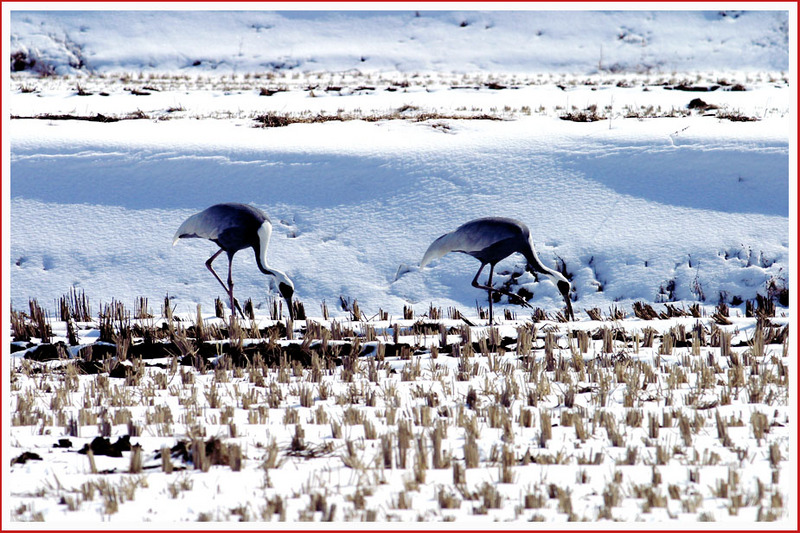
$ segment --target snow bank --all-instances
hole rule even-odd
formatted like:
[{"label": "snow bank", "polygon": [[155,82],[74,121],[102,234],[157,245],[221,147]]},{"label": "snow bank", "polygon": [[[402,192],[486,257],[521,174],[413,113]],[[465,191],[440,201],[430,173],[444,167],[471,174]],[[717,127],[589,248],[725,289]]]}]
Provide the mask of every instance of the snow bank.
[{"label": "snow bank", "polygon": [[[75,285],[92,298],[131,300],[141,295],[157,303],[168,292],[186,313],[200,301],[207,310],[220,289],[202,264],[216,249],[211,242],[189,241],[170,246],[173,232],[187,215],[219,201],[243,201],[266,210],[275,226],[269,261],[293,277],[298,296],[312,313],[324,300],[333,305],[340,296],[357,299],[365,310],[398,313],[410,302],[422,313],[429,305],[471,307],[486,296],[468,285],[479,264],[468,256],[450,255],[421,272],[415,267],[431,240],[474,217],[501,214],[528,222],[543,261],[552,266],[561,259],[574,277],[576,308],[608,307],[615,302],[677,300],[717,302],[721,294],[746,299],[765,293],[768,280],[787,277],[788,252],[787,142],[781,140],[782,120],[727,124],[703,117],[587,124],[531,117],[509,122],[466,121],[452,124],[446,132],[427,123],[357,121],[258,129],[237,121],[130,121],[111,124],[15,121],[11,190],[11,304],[19,309],[35,296],[46,306]],[[235,275],[237,291],[263,307],[268,301],[267,288],[250,252],[236,255]],[[558,292],[547,282],[536,284],[528,273],[519,280],[535,295],[535,304],[550,309],[560,306]],[[497,266],[500,274],[521,267],[520,257],[513,256]],[[400,265],[410,266],[410,272],[394,280]]]},{"label": "snow bank", "polygon": [[301,72],[358,70],[364,72],[394,71],[475,72],[562,72],[584,74],[600,71],[621,72],[733,70],[788,70],[788,13],[784,11],[433,11],[423,10],[415,12],[311,11],[253,12],[213,11],[11,11],[11,48],[39,61],[38,67],[60,73],[157,72],[218,73],[296,70]]}]

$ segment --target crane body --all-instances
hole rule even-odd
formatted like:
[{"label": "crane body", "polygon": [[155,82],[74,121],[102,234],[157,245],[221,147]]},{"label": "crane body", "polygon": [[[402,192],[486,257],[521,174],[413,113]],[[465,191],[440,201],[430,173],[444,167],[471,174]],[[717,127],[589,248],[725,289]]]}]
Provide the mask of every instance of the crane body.
[{"label": "crane body", "polygon": [[[267,215],[257,208],[239,203],[220,203],[212,206],[187,218],[176,231],[173,241],[173,246],[182,238],[205,238],[217,244],[221,248],[206,261],[206,266],[224,288],[229,297],[232,316],[237,309],[243,314],[233,295],[232,258],[237,251],[248,248],[253,249],[259,270],[269,277],[271,285],[278,290],[287,302],[290,318],[293,318],[292,296],[294,292],[294,285],[285,273],[269,266],[267,260],[267,252],[272,232],[272,225]],[[228,257],[228,272],[227,285],[213,268],[212,263],[224,251]]]},{"label": "crane body", "polygon": [[[487,217],[469,221],[453,231],[445,234],[435,240],[426,251],[420,263],[420,268],[451,252],[460,252],[473,256],[482,263],[472,282],[473,286],[486,290],[489,294],[490,325],[493,321],[493,306],[492,293],[496,292],[510,296],[516,296],[499,289],[492,287],[493,270],[497,263],[514,253],[521,253],[527,261],[527,270],[550,278],[560,291],[566,303],[566,315],[568,319],[574,319],[569,293],[572,285],[561,273],[545,266],[538,257],[528,227],[519,220],[502,217]],[[482,285],[477,281],[486,264],[491,265],[487,285]]]}]

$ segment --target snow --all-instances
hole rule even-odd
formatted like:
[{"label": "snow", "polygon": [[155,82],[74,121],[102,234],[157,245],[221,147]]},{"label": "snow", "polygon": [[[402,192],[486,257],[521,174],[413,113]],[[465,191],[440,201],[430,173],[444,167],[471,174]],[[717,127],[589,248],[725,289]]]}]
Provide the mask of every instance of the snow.
[{"label": "snow", "polygon": [[[694,278],[702,286],[708,304],[717,304],[720,291],[748,300],[765,291],[768,280],[787,275],[788,245],[788,177],[785,119],[766,118],[756,123],[725,123],[705,117],[635,121],[616,120],[585,124],[533,116],[506,122],[466,121],[452,124],[446,134],[424,123],[347,121],[257,130],[245,121],[129,121],[110,124],[15,121],[12,161],[12,305],[23,309],[33,293],[47,306],[74,285],[93,299],[112,293],[124,302],[142,295],[155,302],[169,293],[180,312],[191,312],[199,302],[206,308],[219,289],[201,264],[216,248],[211,242],[181,241],[173,249],[171,238],[183,219],[204,206],[223,201],[245,201],[265,209],[276,226],[269,252],[269,262],[293,278],[299,298],[312,310],[341,296],[358,299],[364,309],[400,312],[404,304],[472,307],[477,292],[468,283],[479,265],[467,256],[449,256],[421,272],[415,268],[431,240],[472,218],[500,213],[528,223],[541,258],[551,266],[559,256],[573,275],[578,307],[606,307],[613,302],[655,301],[660,286],[675,278],[678,301],[699,299],[689,292]],[[270,297],[252,254],[245,251],[235,256],[237,289],[263,307]],[[546,282],[534,287],[538,306],[558,306],[559,293]],[[395,281],[399,265],[408,265],[412,271]],[[511,268],[520,261],[512,258],[500,264]]]},{"label": "snow", "polygon": [[[708,315],[721,299],[731,304],[734,317],[774,283],[793,292],[796,268],[796,158],[795,4],[774,4],[756,11],[644,11],[520,10],[515,3],[484,11],[333,11],[236,11],[214,4],[191,11],[78,11],[2,5],[9,49],[36,61],[33,71],[4,74],[5,160],[3,183],[3,313],[27,309],[31,297],[56,317],[59,298],[74,288],[85,291],[94,312],[115,299],[129,305],[144,296],[157,316],[166,295],[178,315],[193,318],[199,303],[207,318],[222,290],[203,264],[218,248],[200,239],[171,243],[176,228],[190,215],[215,203],[239,200],[265,210],[274,225],[268,256],[271,265],[289,274],[309,316],[318,318],[325,303],[335,319],[347,316],[338,299],[356,300],[367,316],[388,312],[387,330],[410,305],[418,318],[432,307],[455,308],[475,320],[476,304],[486,306],[486,294],[469,285],[479,265],[472,257],[453,253],[420,270],[417,266],[429,243],[473,217],[496,215],[517,217],[529,226],[540,257],[551,268],[562,262],[571,278],[577,329],[598,327],[584,310],[622,307],[630,317],[632,303],[701,305]],[[148,520],[195,520],[216,492],[218,510],[235,508],[239,491],[263,499],[263,472],[255,469],[232,478],[215,468],[204,478],[193,472],[193,498],[170,499],[173,509],[154,507]],[[233,271],[238,299],[251,298],[262,321],[273,297],[249,250],[236,255]],[[141,519],[141,507],[121,504],[118,515],[104,514],[99,500],[82,513],[43,503],[46,521],[62,526],[105,518],[124,523]],[[296,491],[321,468],[331,485],[355,486],[351,471],[293,458],[286,484]],[[564,303],[554,285],[524,272],[517,283],[534,295],[530,303],[553,315]],[[19,494],[34,493],[58,469],[33,462],[12,467]],[[339,116],[349,119],[260,129],[254,117],[268,113],[296,117]],[[429,482],[413,500],[422,513],[435,507],[435,486],[452,482],[451,471],[428,471]],[[240,420],[245,456],[261,456],[265,426]],[[394,469],[371,501],[393,499],[404,478]],[[522,271],[522,257],[514,255],[497,265],[497,284]],[[148,118],[106,123],[56,119],[57,115],[126,117],[137,112]],[[42,443],[23,428],[14,427],[14,456]],[[560,119],[566,112],[594,109],[607,120],[585,123]],[[795,408],[784,401],[772,419],[792,422],[780,438],[793,438]],[[549,465],[538,472],[574,483],[575,465]],[[271,409],[269,428],[286,446],[292,433],[278,424],[285,410]],[[175,480],[159,473],[148,476],[152,494],[164,495]],[[574,502],[598,499],[603,483],[575,487]],[[480,447],[485,460],[501,432],[485,427]],[[468,470],[469,486],[496,479],[497,471]],[[575,438],[571,428],[555,428],[550,451]],[[663,512],[645,516],[628,507],[620,516],[627,520],[670,520]],[[329,426],[306,424],[307,441],[325,440]],[[505,307],[524,320],[530,312],[504,300],[494,308],[497,317]],[[719,108],[705,113],[686,109],[694,97]],[[515,519],[511,508],[484,516],[485,522]],[[676,322],[646,324],[625,322],[632,332],[650,324],[662,332]],[[626,471],[626,478],[651,477],[650,467]],[[681,84],[720,88],[709,92],[675,90]],[[173,438],[148,439],[148,449],[176,443]],[[778,323],[793,321],[789,307],[778,306]],[[501,120],[460,120],[446,117],[484,114]],[[748,424],[751,407],[736,405],[737,412]],[[724,119],[724,113],[758,119],[740,122]],[[83,427],[80,443],[91,441],[93,428]],[[98,469],[120,465],[98,456]],[[286,514],[296,516],[302,505],[293,500]],[[664,485],[679,482],[663,467]],[[517,322],[500,325],[515,337]],[[741,322],[739,333],[753,330],[753,322]],[[197,376],[202,390],[214,376]],[[209,429],[208,435],[228,431],[222,424]],[[566,516],[545,513],[552,525]],[[113,439],[128,432],[124,426],[112,430]],[[426,374],[425,387],[442,383]],[[786,468],[780,486],[790,487]],[[418,514],[397,511],[407,521]],[[425,112],[438,118],[413,120]],[[281,91],[262,97],[263,88]],[[224,272],[223,256],[214,265]]]},{"label": "snow", "polygon": [[554,72],[589,73],[600,68],[609,70],[679,72],[719,69],[787,71],[788,67],[788,20],[785,11],[716,12],[712,11],[518,11],[512,3],[503,11],[434,11],[421,6],[418,12],[321,11],[234,12],[209,5],[215,12],[127,11],[62,11],[46,13],[19,10],[12,13],[11,46],[53,63],[58,74],[74,72],[76,64],[93,71],[191,72],[195,69],[214,73],[253,72],[275,69],[307,71],[365,71]]}]

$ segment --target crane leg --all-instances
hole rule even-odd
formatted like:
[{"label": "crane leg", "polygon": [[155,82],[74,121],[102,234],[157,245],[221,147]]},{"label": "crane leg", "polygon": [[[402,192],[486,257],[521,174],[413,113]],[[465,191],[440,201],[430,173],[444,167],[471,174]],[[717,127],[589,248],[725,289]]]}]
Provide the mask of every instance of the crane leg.
[{"label": "crane leg", "polygon": [[486,263],[482,263],[472,282],[472,285],[477,288],[486,289],[488,288],[484,286],[483,286],[478,283],[478,279],[484,267],[485,267]]},{"label": "crane leg", "polygon": [[493,304],[492,295],[494,292],[505,295],[509,298],[509,302],[514,303],[516,302],[512,298],[517,300],[524,307],[533,308],[530,304],[517,295],[503,290],[492,287],[492,281],[494,264],[490,264],[490,272],[487,286],[479,284],[478,279],[486,263],[481,265],[481,266],[472,282],[473,286],[487,291],[489,295],[490,325],[493,325]]},{"label": "crane leg", "polygon": [[489,307],[489,324],[492,325],[493,323],[493,308],[492,293],[496,291],[491,285],[493,274],[494,264],[490,264],[490,270],[489,277],[487,285],[481,285],[478,283],[478,279],[482,271],[486,265],[486,263],[482,263],[472,282],[472,286],[488,291]]},{"label": "crane leg", "polygon": [[244,320],[245,316],[240,306],[238,300],[234,299],[233,292],[234,284],[232,278],[232,256],[229,256],[228,283],[230,291],[229,293],[230,299],[230,305],[232,316],[232,321],[235,316],[236,309]]},{"label": "crane leg", "polygon": [[226,293],[230,293],[228,288],[223,281],[212,267],[212,263],[224,250],[220,249],[207,260],[205,264],[208,269],[214,276],[222,286]]},{"label": "crane leg", "polygon": [[233,288],[234,286],[232,278],[232,257],[229,256],[228,281],[229,292],[231,315],[232,323],[235,318],[236,310],[234,303]]},{"label": "crane leg", "polygon": [[205,264],[208,269],[214,276],[229,296],[231,303],[231,308],[233,314],[237,308],[244,319],[244,315],[237,301],[233,298],[232,267],[231,257],[229,257],[229,261],[228,278],[229,286],[227,286],[217,273],[212,266],[213,261],[225,250],[220,249],[207,260]]},{"label": "crane leg", "polygon": [[489,309],[489,326],[493,325],[493,300],[492,295],[493,291],[492,286],[492,282],[494,265],[493,262],[490,266],[490,271],[487,285],[489,287],[488,291]]}]

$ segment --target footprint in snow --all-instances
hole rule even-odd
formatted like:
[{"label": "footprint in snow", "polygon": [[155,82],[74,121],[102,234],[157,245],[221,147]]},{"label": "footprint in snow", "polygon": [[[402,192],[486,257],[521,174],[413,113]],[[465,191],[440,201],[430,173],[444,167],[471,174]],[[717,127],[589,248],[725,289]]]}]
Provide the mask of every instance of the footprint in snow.
[{"label": "footprint in snow", "polygon": [[287,229],[287,238],[296,238],[301,234],[294,220],[293,216],[291,221],[284,219],[280,219],[279,223]]}]

